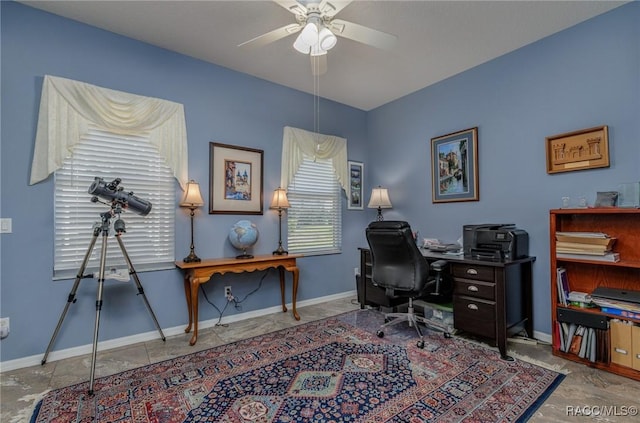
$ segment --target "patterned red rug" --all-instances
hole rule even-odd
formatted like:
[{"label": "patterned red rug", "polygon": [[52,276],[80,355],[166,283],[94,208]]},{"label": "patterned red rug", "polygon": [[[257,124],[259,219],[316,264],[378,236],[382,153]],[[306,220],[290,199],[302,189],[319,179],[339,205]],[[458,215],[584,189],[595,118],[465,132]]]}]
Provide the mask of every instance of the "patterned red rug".
[{"label": "patterned red rug", "polygon": [[382,320],[382,313],[362,310],[229,344],[95,380],[93,396],[87,396],[88,382],[49,392],[38,405],[31,422],[151,422],[158,423],[191,422],[267,423],[276,422],[399,422],[403,423],[436,422],[525,422],[562,380],[564,375],[521,361],[507,362],[500,359],[497,351],[459,339],[445,339],[440,333],[428,335],[424,349],[416,348],[414,329],[395,327],[382,340],[375,335],[375,329]]}]

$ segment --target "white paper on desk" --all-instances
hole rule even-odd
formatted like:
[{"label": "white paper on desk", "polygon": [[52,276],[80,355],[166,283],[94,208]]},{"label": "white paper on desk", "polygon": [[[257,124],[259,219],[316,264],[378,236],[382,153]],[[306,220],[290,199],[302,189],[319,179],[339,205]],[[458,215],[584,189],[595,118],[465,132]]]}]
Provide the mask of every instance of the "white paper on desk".
[{"label": "white paper on desk", "polygon": [[436,245],[440,244],[440,241],[438,239],[432,238],[423,238],[423,248],[430,248],[428,247],[432,245]]}]

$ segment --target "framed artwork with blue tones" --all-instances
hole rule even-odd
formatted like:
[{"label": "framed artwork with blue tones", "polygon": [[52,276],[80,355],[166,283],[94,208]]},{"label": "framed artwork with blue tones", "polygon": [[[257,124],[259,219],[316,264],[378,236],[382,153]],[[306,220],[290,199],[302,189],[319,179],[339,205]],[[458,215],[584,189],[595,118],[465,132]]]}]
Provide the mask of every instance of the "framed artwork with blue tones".
[{"label": "framed artwork with blue tones", "polygon": [[211,142],[210,145],[209,214],[263,214],[263,150]]},{"label": "framed artwork with blue tones", "polygon": [[350,178],[350,187],[348,199],[348,209],[355,210],[363,210],[363,169],[364,165],[362,162],[352,161],[348,161],[348,165]]},{"label": "framed artwork with blue tones", "polygon": [[477,145],[478,129],[475,127],[431,139],[432,195],[432,203],[468,201],[479,201],[478,169],[478,149]]}]

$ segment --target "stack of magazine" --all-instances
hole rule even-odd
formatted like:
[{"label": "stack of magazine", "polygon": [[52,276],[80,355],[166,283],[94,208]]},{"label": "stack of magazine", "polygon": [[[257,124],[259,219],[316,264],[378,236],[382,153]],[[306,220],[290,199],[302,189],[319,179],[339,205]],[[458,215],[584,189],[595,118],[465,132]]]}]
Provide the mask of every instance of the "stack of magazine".
[{"label": "stack of magazine", "polygon": [[620,260],[619,254],[612,251],[613,246],[615,243],[616,239],[604,233],[596,232],[556,232],[556,258],[569,258],[612,262],[616,262]]},{"label": "stack of magazine", "polygon": [[621,290],[602,287],[598,287],[591,293],[592,301],[600,307],[602,312],[618,316],[640,320],[640,291],[628,290]]}]

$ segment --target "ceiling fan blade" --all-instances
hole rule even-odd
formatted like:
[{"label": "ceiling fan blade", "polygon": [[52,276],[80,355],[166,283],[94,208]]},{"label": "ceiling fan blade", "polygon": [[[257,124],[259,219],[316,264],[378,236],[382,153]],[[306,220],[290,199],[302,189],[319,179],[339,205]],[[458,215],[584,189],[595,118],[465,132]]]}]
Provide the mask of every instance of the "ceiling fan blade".
[{"label": "ceiling fan blade", "polygon": [[323,15],[329,17],[333,17],[352,2],[352,0],[322,0],[320,3],[318,8]]},{"label": "ceiling fan blade", "polygon": [[303,27],[299,24],[295,23],[296,24],[290,24],[261,35],[238,45],[238,47],[249,47],[256,48],[261,47],[278,40],[295,33],[300,31]]},{"label": "ceiling fan blade", "polygon": [[335,35],[340,36],[362,43],[367,44],[382,49],[389,50],[395,45],[397,38],[395,35],[390,34],[344,20],[335,19],[330,22],[330,29]]},{"label": "ceiling fan blade", "polygon": [[296,15],[306,16],[307,12],[307,8],[302,4],[295,0],[272,0],[276,3],[290,12]]},{"label": "ceiling fan blade", "polygon": [[327,54],[323,54],[321,55],[310,55],[312,75],[317,76],[325,74],[327,71]]}]

